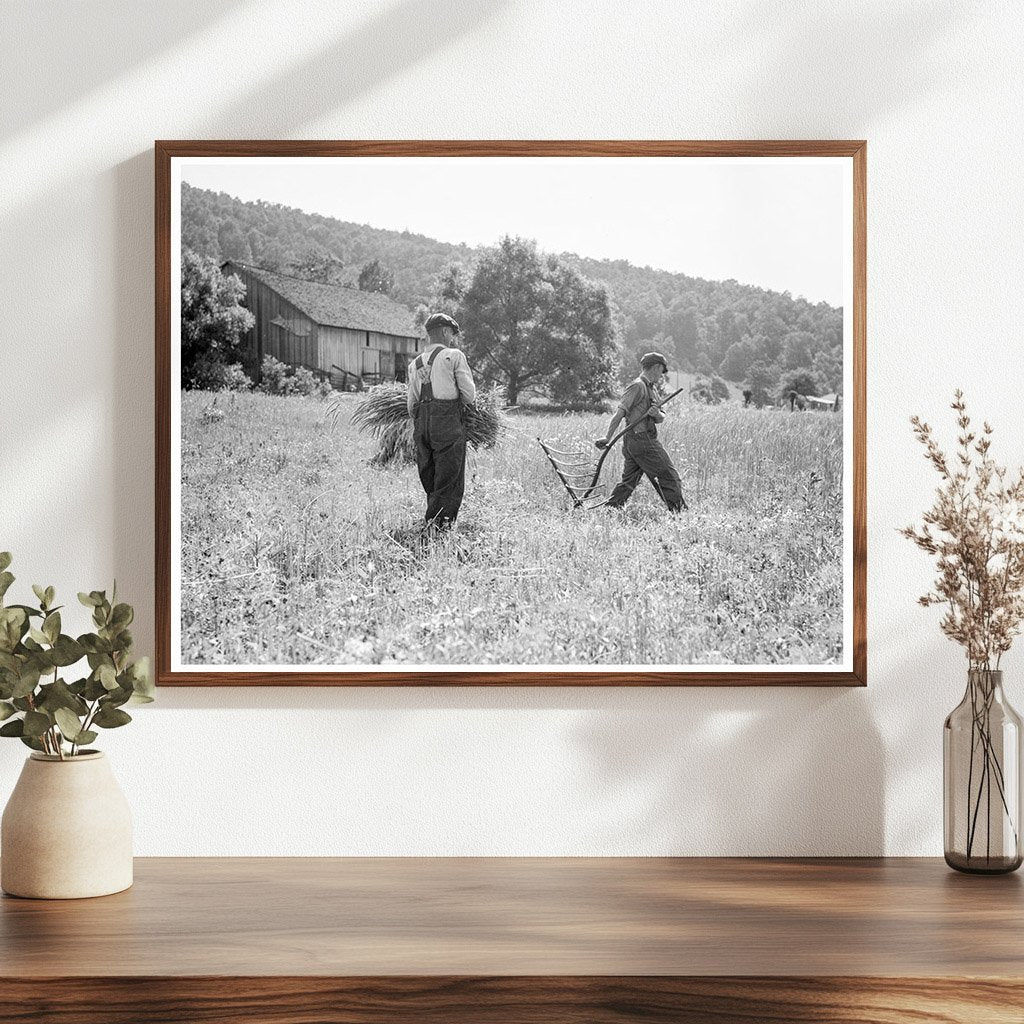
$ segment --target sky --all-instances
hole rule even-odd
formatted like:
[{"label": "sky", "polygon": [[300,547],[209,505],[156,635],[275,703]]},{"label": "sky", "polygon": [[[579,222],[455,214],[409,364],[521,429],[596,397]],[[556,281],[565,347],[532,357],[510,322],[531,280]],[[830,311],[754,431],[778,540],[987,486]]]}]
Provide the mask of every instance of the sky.
[{"label": "sky", "polygon": [[451,243],[494,246],[503,234],[534,238],[543,251],[613,259],[713,280],[729,279],[842,307],[850,262],[850,160],[843,158],[504,158],[442,157],[214,158],[177,159],[182,180],[196,187],[222,191],[246,201],[263,200],[379,228],[406,230]]}]

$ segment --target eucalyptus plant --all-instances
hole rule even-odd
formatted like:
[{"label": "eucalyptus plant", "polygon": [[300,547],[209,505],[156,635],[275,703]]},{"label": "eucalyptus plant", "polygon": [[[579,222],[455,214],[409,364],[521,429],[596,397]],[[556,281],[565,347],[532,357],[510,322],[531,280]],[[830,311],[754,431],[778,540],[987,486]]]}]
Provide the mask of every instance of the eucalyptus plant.
[{"label": "eucalyptus plant", "polygon": [[[0,736],[16,737],[32,749],[64,759],[78,754],[79,748],[96,740],[99,730],[117,728],[133,720],[123,706],[152,702],[154,691],[147,657],[131,661],[133,639],[129,628],[135,615],[131,605],[116,602],[116,581],[109,600],[104,590],[78,594],[79,601],[91,610],[95,631],[74,638],[62,632],[62,622],[53,587],[32,586],[38,605],[4,604],[5,595],[15,578],[8,570],[11,560],[10,552],[0,552],[0,722]],[[89,674],[71,683],[62,674],[85,659]]]}]

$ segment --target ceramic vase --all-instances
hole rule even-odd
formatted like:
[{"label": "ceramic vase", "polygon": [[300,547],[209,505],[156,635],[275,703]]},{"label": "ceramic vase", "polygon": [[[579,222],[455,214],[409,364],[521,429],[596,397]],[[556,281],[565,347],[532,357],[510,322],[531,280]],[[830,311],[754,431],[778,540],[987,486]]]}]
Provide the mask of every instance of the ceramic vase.
[{"label": "ceramic vase", "polygon": [[70,899],[108,895],[131,887],[133,880],[132,826],[130,809],[103,752],[89,751],[62,760],[52,755],[34,753],[27,759],[2,817],[0,828],[0,887],[10,895],[43,899]]}]

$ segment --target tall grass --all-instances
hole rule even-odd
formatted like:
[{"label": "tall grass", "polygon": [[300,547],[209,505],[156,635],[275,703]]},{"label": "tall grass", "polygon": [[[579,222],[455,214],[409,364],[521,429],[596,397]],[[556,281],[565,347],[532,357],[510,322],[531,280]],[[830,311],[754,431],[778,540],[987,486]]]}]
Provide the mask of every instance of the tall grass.
[{"label": "tall grass", "polygon": [[[370,467],[374,443],[342,423],[331,430],[314,400],[243,394],[218,401],[224,419],[203,420],[210,394],[183,394],[182,483],[182,655],[187,664],[639,664],[821,664],[842,657],[842,427],[840,417],[682,404],[671,405],[660,435],[677,463],[690,512],[671,517],[645,481],[624,510],[575,511],[534,439],[538,434],[564,448],[582,447],[607,427],[605,416],[518,417],[495,448],[469,454],[467,492],[457,532],[425,547],[417,538],[425,501],[413,467]],[[618,451],[607,459],[603,479],[613,485],[622,467]]]}]

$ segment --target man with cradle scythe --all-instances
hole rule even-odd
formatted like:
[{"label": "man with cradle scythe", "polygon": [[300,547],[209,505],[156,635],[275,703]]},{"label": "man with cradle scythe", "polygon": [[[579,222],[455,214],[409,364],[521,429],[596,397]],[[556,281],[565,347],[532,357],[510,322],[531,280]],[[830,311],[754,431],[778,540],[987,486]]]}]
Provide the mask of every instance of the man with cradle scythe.
[{"label": "man with cradle scythe", "polygon": [[623,438],[623,475],[607,502],[607,508],[621,508],[628,501],[643,475],[647,476],[670,511],[677,512],[687,508],[682,492],[680,478],[664,446],[658,441],[656,424],[664,420],[664,414],[656,405],[655,386],[668,371],[666,357],[659,352],[650,352],[641,357],[641,375],[624,391],[604,438],[595,439],[595,447],[606,448],[624,418],[628,426]]},{"label": "man with cradle scythe", "polygon": [[476,396],[475,384],[465,356],[453,343],[460,330],[458,323],[445,313],[434,313],[426,319],[425,327],[428,337],[428,347],[410,364],[407,386],[408,413],[414,422],[413,431],[419,477],[427,497],[426,528],[447,529],[455,522],[463,499],[465,484],[466,441],[463,408],[474,403]]}]

